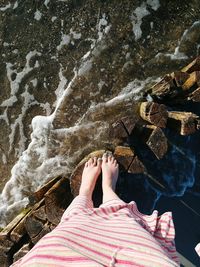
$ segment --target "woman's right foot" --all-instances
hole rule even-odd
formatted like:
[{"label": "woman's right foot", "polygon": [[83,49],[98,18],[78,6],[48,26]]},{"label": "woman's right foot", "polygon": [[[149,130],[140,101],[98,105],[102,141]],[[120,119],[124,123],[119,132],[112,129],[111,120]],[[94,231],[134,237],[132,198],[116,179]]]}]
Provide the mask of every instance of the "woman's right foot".
[{"label": "woman's right foot", "polygon": [[102,159],[102,167],[101,165],[102,171],[102,185],[103,191],[110,189],[111,189],[114,191],[115,191],[117,180],[118,180],[119,168],[118,164],[116,160],[112,155],[108,155],[105,153],[104,152]]}]

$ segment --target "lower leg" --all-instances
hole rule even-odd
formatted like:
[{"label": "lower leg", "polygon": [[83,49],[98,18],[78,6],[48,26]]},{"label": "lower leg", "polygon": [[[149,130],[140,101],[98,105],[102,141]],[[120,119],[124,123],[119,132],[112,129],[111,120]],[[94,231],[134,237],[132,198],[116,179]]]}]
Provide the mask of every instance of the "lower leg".
[{"label": "lower leg", "polygon": [[118,199],[116,200],[121,200],[118,196],[111,188],[108,188],[104,190],[103,193],[103,203],[104,203],[111,200]]},{"label": "lower leg", "polygon": [[92,196],[97,179],[101,171],[101,161],[94,157],[95,158],[90,158],[85,164],[84,170],[83,171],[81,185],[79,191],[79,196],[85,196],[89,199],[92,199]]},{"label": "lower leg", "polygon": [[118,177],[119,169],[119,167],[116,160],[115,160],[113,156],[108,156],[105,154],[103,155],[102,164],[102,180],[103,198],[103,203],[114,199],[121,200],[117,195],[115,192],[116,185]]}]

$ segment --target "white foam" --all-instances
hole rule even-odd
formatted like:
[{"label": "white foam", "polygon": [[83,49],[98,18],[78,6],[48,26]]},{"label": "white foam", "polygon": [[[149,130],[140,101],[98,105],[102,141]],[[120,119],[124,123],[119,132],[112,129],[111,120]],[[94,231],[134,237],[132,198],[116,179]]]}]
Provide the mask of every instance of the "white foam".
[{"label": "white foam", "polygon": [[3,164],[7,164],[7,158],[4,152],[2,155],[2,160]]},{"label": "white foam", "polygon": [[10,8],[11,7],[11,3],[10,2],[5,6],[0,8],[0,11],[4,11]]},{"label": "white foam", "polygon": [[[188,40],[190,40],[191,36],[190,35],[192,31],[196,28],[198,29],[195,29],[199,31],[200,25],[200,21],[195,21],[189,28],[184,31],[181,37],[180,41],[178,41],[178,44],[173,53],[158,53],[155,57],[159,58],[164,56],[170,58],[172,60],[184,60],[188,59],[188,57],[185,53],[181,52],[180,53],[180,48],[182,44]],[[196,44],[197,48],[198,51],[198,44]]]},{"label": "white foam", "polygon": [[153,99],[149,93],[146,97],[146,100],[149,102],[153,102]]},{"label": "white foam", "polygon": [[18,49],[14,49],[12,52],[15,54],[18,54],[19,50]]},{"label": "white foam", "polygon": [[106,82],[100,79],[99,84],[98,82],[98,87],[100,91],[106,83],[104,83]]},{"label": "white foam", "polygon": [[[23,80],[23,78],[35,68],[37,68],[38,65],[37,60],[33,66],[30,66],[30,61],[35,55],[39,56],[42,54],[35,50],[34,51],[30,51],[26,56],[26,63],[22,71],[21,72],[17,72],[14,68],[14,64],[8,63],[6,63],[7,76],[10,83],[11,92],[10,93],[10,97],[2,102],[0,106],[4,108],[4,112],[3,116],[0,117],[0,119],[4,119],[10,127],[9,142],[9,154],[12,150],[14,145],[14,140],[17,130],[19,130],[19,139],[18,146],[19,147],[15,146],[15,154],[16,156],[20,156],[24,150],[25,148],[26,138],[24,132],[23,119],[28,109],[31,105],[35,105],[38,101],[35,101],[33,95],[28,94],[28,87],[29,86],[25,85],[25,90],[21,95],[24,101],[21,109],[21,113],[15,118],[14,122],[9,124],[8,121],[8,107],[12,107],[18,100],[18,99],[17,95],[20,87],[20,85]],[[15,74],[15,79],[12,78],[13,74]]]},{"label": "white foam", "polygon": [[81,38],[81,33],[77,33],[77,32],[72,30],[71,28],[70,30],[70,34],[71,34],[73,39],[77,40]]},{"label": "white foam", "polygon": [[51,19],[52,23],[53,22],[58,18],[55,16],[53,16]]},{"label": "white foam", "polygon": [[[121,91],[119,95],[120,99],[122,97],[130,98],[128,97],[134,97],[134,100],[139,100],[143,95],[143,90],[148,84],[157,82],[157,78],[155,77],[149,77],[145,80],[141,80],[135,79],[127,84]],[[113,98],[112,101],[114,100]]]},{"label": "white foam", "polygon": [[48,8],[49,8],[48,5],[50,1],[51,0],[45,0],[44,3],[44,5]]},{"label": "white foam", "polygon": [[102,40],[102,38],[103,38],[106,33],[107,35],[110,29],[111,25],[109,25],[107,20],[106,15],[104,12],[101,18],[100,18],[98,23],[96,27],[96,28],[98,31],[98,41]]},{"label": "white foam", "polygon": [[[30,61],[32,57],[37,56],[35,55],[41,56],[41,53],[40,53],[35,50],[34,51],[30,51],[26,56],[26,62],[25,66],[22,71],[17,73],[18,72],[14,69],[14,65],[11,63],[6,63],[7,76],[10,83],[11,93],[10,92],[11,97],[6,100],[2,102],[1,107],[10,106],[16,101],[16,93],[18,92],[20,84],[25,76],[26,75],[33,70],[33,69],[38,67],[38,65],[37,60],[33,67],[30,66]],[[13,81],[12,75],[15,74],[16,76],[14,80]],[[10,104],[7,104],[8,103]]]},{"label": "white foam", "polygon": [[8,126],[9,124],[9,122],[7,113],[7,109],[5,109],[3,113],[3,114],[0,115],[0,120],[4,120]]},{"label": "white foam", "polygon": [[[65,129],[53,129],[52,122],[57,113],[59,107],[69,96],[72,102],[71,95],[74,90],[72,85],[77,78],[77,76],[86,75],[91,71],[92,66],[95,56],[99,54],[106,47],[104,40],[109,31],[111,25],[106,24],[104,17],[100,22],[101,25],[100,30],[103,34],[98,35],[91,48],[80,60],[80,67],[76,71],[74,68],[74,76],[71,81],[67,84],[67,80],[63,74],[64,68],[60,67],[59,76],[60,80],[57,92],[58,96],[56,108],[51,116],[37,116],[32,119],[32,128],[31,141],[26,150],[21,155],[18,161],[12,169],[10,179],[5,186],[0,197],[0,202],[3,203],[0,207],[0,226],[4,226],[13,216],[28,204],[27,192],[30,193],[35,191],[43,184],[50,179],[59,175],[68,174],[71,172],[75,165],[80,160],[80,156],[89,151],[97,148],[98,146],[103,147],[107,140],[104,140],[105,130],[108,125],[107,121],[88,121],[82,122],[81,117],[77,125],[73,125]],[[21,74],[16,72],[16,78],[13,82],[11,75],[14,70],[13,64],[7,66],[7,73],[11,86],[12,95],[15,96],[18,90],[24,74],[27,73],[36,66],[36,64],[32,67],[28,63],[34,53],[30,53],[27,57],[27,67],[25,67]],[[17,119],[15,125],[18,124],[22,130],[21,123],[24,115],[28,107],[33,103],[37,103],[28,90],[28,85],[26,85],[24,94],[21,96],[25,99],[22,112]],[[63,144],[63,139],[65,142],[65,154],[55,154],[56,145],[58,150]],[[13,143],[13,139],[15,126],[13,124],[13,131],[9,142]],[[90,139],[87,143],[83,142],[88,134],[88,130],[90,133],[89,137]],[[48,103],[42,103],[42,107],[48,109]],[[75,109],[79,108],[75,101],[74,105]],[[69,111],[79,114],[77,111],[73,109]],[[64,27],[62,21],[60,26]],[[20,133],[24,139],[23,132]],[[76,38],[82,37],[79,34]],[[85,144],[83,147],[78,144]],[[76,97],[77,92],[74,92]],[[76,150],[73,149],[77,146]]]},{"label": "white foam", "polygon": [[56,96],[56,100],[54,104],[55,107],[58,101],[58,98],[59,100],[62,96],[64,92],[65,88],[67,84],[67,80],[63,74],[63,70],[64,70],[61,64],[60,65],[59,75],[58,73],[59,77],[59,80],[60,78],[59,84],[56,90],[55,91]]},{"label": "white foam", "polygon": [[63,47],[64,46],[69,44],[71,39],[69,35],[63,34],[62,34],[61,38],[61,42],[60,43],[57,47],[57,50],[60,51]]},{"label": "white foam", "polygon": [[141,25],[142,23],[142,19],[149,14],[151,13],[147,10],[147,8],[146,4],[147,3],[143,2],[140,7],[138,7],[136,8],[131,16],[131,21],[133,25],[133,30],[135,37],[135,39],[136,41],[140,39],[142,35]]},{"label": "white foam", "polygon": [[14,103],[17,102],[17,97],[15,95],[11,95],[11,97],[10,98],[3,101],[0,106],[3,107],[9,107],[13,106]]},{"label": "white foam", "polygon": [[10,44],[6,42],[4,42],[3,45],[4,47],[8,47]]},{"label": "white foam", "polygon": [[42,13],[37,9],[35,13],[34,14],[34,19],[38,21],[41,19],[42,15]]},{"label": "white foam", "polygon": [[141,27],[143,18],[150,14],[148,7],[149,7],[155,11],[156,11],[160,6],[159,0],[146,0],[148,1],[144,2],[138,7],[134,10],[130,18],[133,26],[133,32],[135,36],[135,40],[138,41],[142,36],[142,32]]},{"label": "white foam", "polygon": [[24,130],[23,120],[25,116],[28,109],[32,106],[38,103],[35,101],[34,96],[29,93],[28,91],[28,87],[26,84],[25,89],[25,90],[21,95],[23,98],[24,99],[23,104],[21,111],[21,112],[15,120],[14,123],[10,124],[11,132],[9,135],[9,145],[10,143],[9,153],[10,153],[14,146],[14,140],[17,129],[19,129],[20,137],[18,144],[18,149],[16,146],[15,149],[15,155],[18,156],[22,154],[26,147],[25,148],[26,141],[27,139],[25,135]]},{"label": "white foam", "polygon": [[46,116],[49,116],[52,112],[51,105],[47,102],[45,103],[38,103],[41,108],[46,112]]},{"label": "white foam", "polygon": [[155,12],[160,6],[159,0],[147,0],[146,4],[147,2],[147,6],[148,4]]},{"label": "white foam", "polygon": [[37,78],[35,78],[30,81],[32,83],[33,87],[36,87],[38,83],[38,82]]},{"label": "white foam", "polygon": [[93,62],[93,61],[92,57],[90,60],[87,60],[81,64],[81,66],[78,71],[78,75],[81,76],[85,74],[91,70]]},{"label": "white foam", "polygon": [[67,46],[70,42],[73,46],[75,44],[74,41],[75,40],[77,40],[81,38],[81,33],[77,33],[77,32],[72,30],[72,28],[70,29],[70,33],[68,34],[64,34],[63,31],[63,21],[61,21],[61,41],[59,45],[57,46],[57,50],[59,51],[64,47],[62,46]]},{"label": "white foam", "polygon": [[13,9],[16,9],[18,6],[18,1],[16,1],[13,6]]}]

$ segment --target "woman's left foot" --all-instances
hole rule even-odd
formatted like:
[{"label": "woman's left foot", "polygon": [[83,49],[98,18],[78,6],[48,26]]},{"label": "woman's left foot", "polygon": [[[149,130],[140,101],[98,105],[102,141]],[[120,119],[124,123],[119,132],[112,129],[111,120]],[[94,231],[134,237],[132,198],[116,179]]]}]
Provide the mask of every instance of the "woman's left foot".
[{"label": "woman's left foot", "polygon": [[91,198],[95,187],[96,183],[98,177],[101,172],[101,160],[96,157],[92,158],[90,158],[85,164],[85,165],[82,176],[82,180],[79,192],[79,195],[82,195],[87,196]]}]

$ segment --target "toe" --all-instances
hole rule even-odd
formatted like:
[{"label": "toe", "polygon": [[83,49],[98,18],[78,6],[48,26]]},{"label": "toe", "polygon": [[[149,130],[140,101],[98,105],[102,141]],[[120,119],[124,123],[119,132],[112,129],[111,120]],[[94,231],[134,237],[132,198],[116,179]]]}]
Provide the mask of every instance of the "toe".
[{"label": "toe", "polygon": [[88,167],[88,160],[85,164],[85,167]]},{"label": "toe", "polygon": [[98,158],[97,161],[97,166],[100,167],[102,163],[102,158]]},{"label": "toe", "polygon": [[111,162],[112,164],[112,157],[113,159],[112,155],[109,155],[108,158],[108,162]]},{"label": "toe", "polygon": [[93,160],[93,165],[96,166],[97,164],[97,157],[94,157]]},{"label": "toe", "polygon": [[91,157],[88,161],[88,166],[91,166],[93,163],[93,159]]},{"label": "toe", "polygon": [[103,164],[104,163],[106,163],[108,159],[107,154],[108,153],[104,153],[102,157]]},{"label": "toe", "polygon": [[115,159],[113,155],[111,158],[111,162],[114,163]]}]

